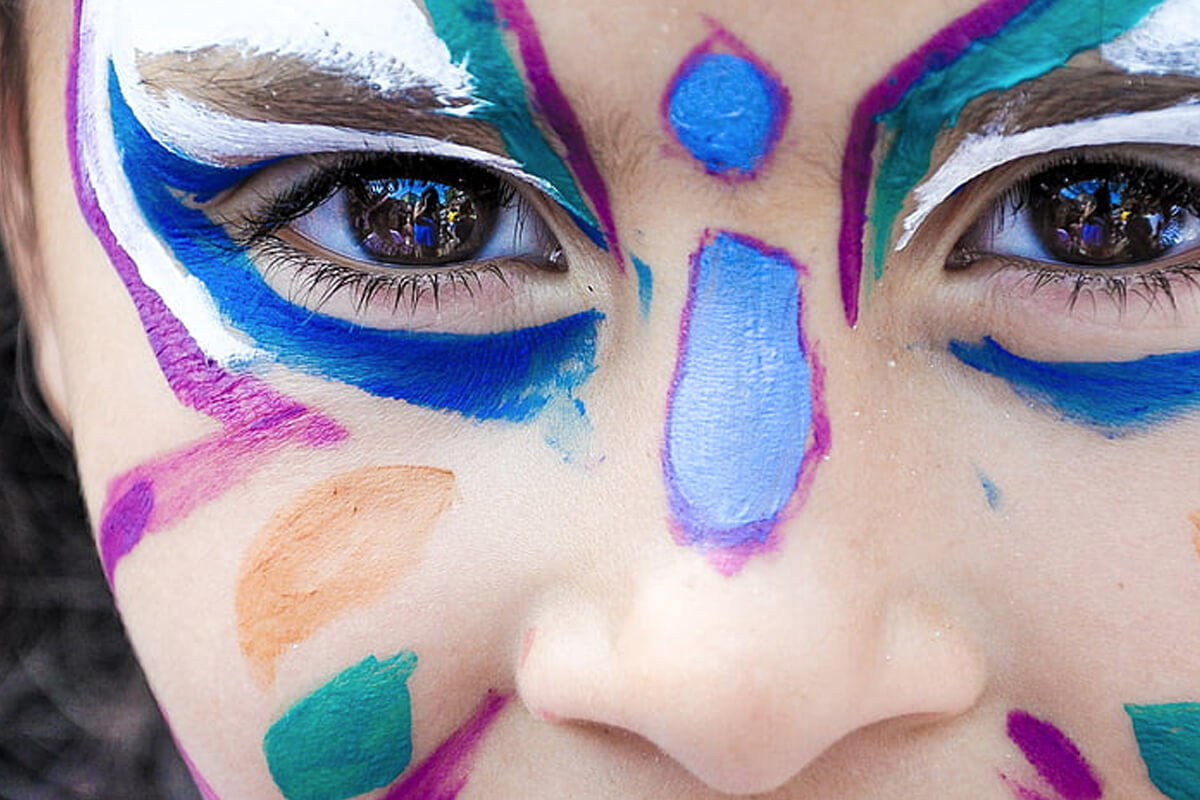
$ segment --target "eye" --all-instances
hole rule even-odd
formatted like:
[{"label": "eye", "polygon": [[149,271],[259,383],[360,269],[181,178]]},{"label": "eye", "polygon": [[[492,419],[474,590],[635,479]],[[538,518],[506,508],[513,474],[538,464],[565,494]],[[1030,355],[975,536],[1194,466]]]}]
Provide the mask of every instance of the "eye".
[{"label": "eye", "polygon": [[234,221],[235,238],[248,249],[270,286],[296,304],[373,327],[410,327],[416,317],[444,320],[469,305],[474,317],[496,305],[512,305],[523,294],[539,294],[531,275],[545,280],[568,269],[565,252],[539,211],[507,177],[465,162],[399,153],[309,157],[299,164],[287,165],[249,188],[257,207],[249,212],[220,214]]},{"label": "eye", "polygon": [[949,259],[950,268],[962,268],[989,257],[1003,262],[1023,262],[1040,268],[1103,274],[1139,265],[1154,268],[1179,266],[1179,256],[1190,257],[1200,244],[1200,187],[1182,175],[1153,166],[1113,161],[1089,161],[1079,157],[1036,173],[1007,190],[962,237]]}]

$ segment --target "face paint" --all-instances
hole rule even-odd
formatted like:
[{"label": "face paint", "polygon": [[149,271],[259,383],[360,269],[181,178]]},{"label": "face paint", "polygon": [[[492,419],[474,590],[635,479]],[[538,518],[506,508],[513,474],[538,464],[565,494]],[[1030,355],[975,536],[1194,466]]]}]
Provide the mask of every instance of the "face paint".
[{"label": "face paint", "polygon": [[1193,527],[1193,536],[1192,538],[1193,548],[1197,556],[1200,557],[1200,510],[1189,515],[1189,519]]},{"label": "face paint", "polygon": [[1166,0],[1137,27],[1100,48],[1102,58],[1110,64],[1127,72],[1138,74],[1176,74],[1200,76],[1200,53],[1196,46],[1196,31],[1200,29],[1200,3],[1195,0]]},{"label": "face paint", "polygon": [[[154,243],[121,227],[122,216],[110,217],[108,209],[122,207],[123,197],[114,187],[110,173],[100,166],[108,155],[96,114],[97,84],[107,87],[107,72],[95,68],[102,62],[92,4],[76,3],[75,47],[71,55],[66,103],[69,152],[77,197],[82,212],[129,291],[166,380],[181,403],[216,420],[223,429],[197,443],[116,478],[109,486],[99,531],[102,562],[111,583],[118,561],[135,547],[143,536],[173,524],[256,470],[266,458],[285,446],[324,447],[343,440],[345,431],[333,421],[282,396],[254,376],[230,374],[204,353],[155,291],[143,281],[134,257],[153,258]],[[245,348],[227,336],[229,347],[221,350],[227,355]]]},{"label": "face paint", "polygon": [[509,695],[490,692],[476,709],[471,718],[451,736],[427,759],[399,784],[388,791],[380,800],[455,800],[468,783],[474,754],[492,725],[511,699]]},{"label": "face paint", "polygon": [[1001,378],[1022,398],[1035,407],[1052,410],[1068,421],[1095,429],[1111,437],[1142,431],[1173,420],[1200,407],[1200,352],[1148,356],[1139,360],[1120,362],[1037,362],[1012,354],[989,337],[976,344],[954,341],[950,343],[950,352],[963,363],[986,374]]},{"label": "face paint", "polygon": [[174,257],[202,282],[231,327],[249,336],[258,347],[289,368],[354,385],[374,395],[459,413],[469,418],[527,421],[555,400],[572,404],[575,392],[593,372],[597,326],[603,315],[593,310],[536,327],[483,335],[461,335],[372,328],[316,312],[291,302],[267,287],[264,277],[224,230],[178,197],[176,189],[161,178],[181,172],[180,159],[153,140],[128,109],[114,81],[111,106],[123,167],[146,221],[173,253]]},{"label": "face paint", "polygon": [[407,681],[417,666],[417,655],[406,651],[380,663],[373,655],[345,671],[294,706],[270,728],[262,745],[273,780],[287,800],[343,800],[392,783],[406,768],[411,758],[411,709]]},{"label": "face paint", "polygon": [[976,471],[977,478],[984,493],[987,504],[992,511],[999,511],[1003,505],[1003,496],[998,486],[985,474],[981,470]]},{"label": "face paint", "polygon": [[643,318],[648,318],[653,298],[653,273],[650,267],[634,255],[632,261],[637,275],[639,304]]},{"label": "face paint", "polygon": [[713,34],[689,53],[671,81],[662,100],[662,113],[668,130],[709,173],[733,181],[754,178],[780,138],[790,112],[790,96],[775,73],[728,31],[716,27]]},{"label": "face paint", "polygon": [[1041,793],[1022,785],[1002,774],[1001,777],[1012,792],[1015,800],[1054,800]]},{"label": "face paint", "polygon": [[429,467],[368,467],[336,476],[306,491],[269,521],[253,542],[238,581],[235,605],[241,649],[250,661],[257,681],[265,686],[274,680],[276,658],[340,615],[374,602],[419,564],[427,540],[441,514],[449,507],[453,496],[454,474]]},{"label": "face paint", "polygon": [[[555,81],[532,19],[521,0],[502,0],[494,5],[488,0],[425,0],[436,31],[458,63],[470,63],[475,80],[474,94],[483,103],[475,117],[494,124],[500,132],[509,153],[531,173],[544,177],[555,190],[555,197],[570,211],[585,232],[601,247],[610,246],[619,265],[623,264],[605,185],[594,163],[575,113]],[[593,217],[572,175],[531,116],[524,85],[500,36],[502,18],[517,38],[525,70],[539,108],[566,149],[569,162],[599,216],[599,222]]]},{"label": "face paint", "polygon": [[1058,728],[1023,711],[1013,711],[1008,714],[1007,727],[1008,736],[1018,747],[1038,773],[1064,800],[1097,800],[1103,796],[1103,789],[1088,763],[1074,743]]},{"label": "face paint", "polygon": [[1170,800],[1200,800],[1200,703],[1177,703],[1160,705],[1126,705],[1125,709],[1131,720],[1142,758],[1146,765],[1152,782]]},{"label": "face paint", "polygon": [[1007,134],[968,135],[929,179],[916,188],[913,194],[916,206],[903,222],[903,232],[896,244],[896,251],[906,248],[919,227],[939,205],[972,180],[999,166],[1027,157],[1067,149],[1115,143],[1194,146],[1200,127],[1200,106],[1190,101],[1177,107],[1101,117]]},{"label": "face paint", "polygon": [[[1007,89],[1063,66],[1073,56],[1111,40],[1133,27],[1162,0],[1057,0],[992,0],[950,24],[897,66],[867,93],[856,109],[843,163],[843,220],[839,243],[843,297],[847,320],[852,326],[857,319],[869,201],[873,234],[870,252],[874,280],[880,278],[894,224],[907,196],[929,169],[932,151],[941,130],[954,122],[969,102],[988,92]],[[872,161],[881,127],[890,134],[872,187]]]},{"label": "face paint", "polygon": [[692,261],[689,295],[682,322],[678,363],[670,394],[663,457],[664,474],[674,526],[680,542],[706,552],[722,572],[735,573],[749,555],[772,546],[772,534],[793,497],[799,506],[817,465],[829,446],[829,429],[822,402],[822,371],[802,331],[802,298],[797,284],[804,271],[785,253],[732,233],[707,234]]}]

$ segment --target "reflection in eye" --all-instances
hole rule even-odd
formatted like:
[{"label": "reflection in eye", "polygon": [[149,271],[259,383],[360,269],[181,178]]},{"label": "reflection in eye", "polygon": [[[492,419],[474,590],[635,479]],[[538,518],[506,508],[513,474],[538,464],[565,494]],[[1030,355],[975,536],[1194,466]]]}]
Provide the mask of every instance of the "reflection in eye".
[{"label": "reflection in eye", "polygon": [[1027,178],[1006,192],[957,244],[948,266],[962,268],[989,257],[1004,261],[1025,261],[1044,267],[1073,265],[1093,271],[1152,264],[1200,245],[1200,187],[1179,175],[1153,167],[1130,163],[1091,161],[1073,159]]},{"label": "reflection in eye", "polygon": [[561,247],[541,217],[505,177],[460,161],[401,154],[350,154],[331,164],[317,164],[310,175],[274,197],[264,191],[265,209],[252,214],[238,226],[237,239],[255,250],[274,279],[290,282],[289,294],[322,309],[343,290],[351,293],[358,311],[379,297],[389,298],[392,311],[404,305],[413,309],[427,295],[440,304],[445,288],[462,287],[469,293],[482,286],[482,277],[488,274],[507,286],[507,273],[519,269],[560,272],[567,268]]}]

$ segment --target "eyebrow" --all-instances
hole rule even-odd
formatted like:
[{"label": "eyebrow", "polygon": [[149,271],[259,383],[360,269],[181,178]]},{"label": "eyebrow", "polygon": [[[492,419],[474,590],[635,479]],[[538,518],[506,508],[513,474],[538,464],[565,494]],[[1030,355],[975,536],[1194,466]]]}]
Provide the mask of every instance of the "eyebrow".
[{"label": "eyebrow", "polygon": [[416,82],[400,91],[382,92],[358,76],[337,73],[312,64],[300,57],[273,53],[246,54],[239,49],[225,46],[209,46],[193,51],[139,55],[136,62],[142,88],[161,99],[173,92],[199,105],[243,120],[287,124],[311,124],[383,133],[400,132],[439,139],[503,155],[506,149],[500,133],[490,124],[453,113],[475,102],[469,98],[441,98],[432,86]]}]

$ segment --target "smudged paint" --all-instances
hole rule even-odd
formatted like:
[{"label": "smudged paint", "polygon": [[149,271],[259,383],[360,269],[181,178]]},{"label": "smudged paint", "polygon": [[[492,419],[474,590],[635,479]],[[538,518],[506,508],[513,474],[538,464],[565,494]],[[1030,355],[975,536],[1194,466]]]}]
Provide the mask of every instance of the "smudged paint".
[{"label": "smudged paint", "polygon": [[406,650],[382,662],[371,656],[344,671],[286,712],[268,731],[262,745],[272,778],[287,800],[343,800],[389,784],[406,769],[411,758],[411,707],[407,681],[417,666],[417,655]]},{"label": "smudged paint", "polygon": [[[839,243],[843,300],[847,320],[852,326],[857,320],[869,202],[872,196],[870,218],[874,231],[871,253],[875,280],[880,277],[894,223],[909,192],[929,169],[932,151],[942,127],[954,124],[960,111],[971,101],[986,92],[1007,89],[1061,67],[1074,55],[1094,48],[1130,29],[1162,0],[991,0],[951,23],[897,65],[863,97],[855,111],[843,161],[843,215]],[[890,133],[872,192],[873,160],[881,126]]]},{"label": "smudged paint", "polygon": [[689,53],[669,83],[662,100],[662,113],[668,130],[709,173],[734,181],[754,178],[778,141],[790,115],[790,95],[775,72],[758,58],[735,36],[714,24],[714,33]]},{"label": "smudged paint", "polygon": [[1111,437],[1145,430],[1200,408],[1200,351],[1150,356],[1138,360],[1118,362],[1038,362],[1012,354],[989,336],[974,344],[957,341],[950,342],[950,352],[963,363],[986,374],[1001,378],[1022,398],[1037,408],[1051,409],[1064,419],[1094,429]]},{"label": "smudged paint", "polygon": [[488,731],[510,700],[510,695],[492,692],[488,694],[476,709],[468,721],[436,749],[433,754],[400,783],[386,793],[381,800],[454,800],[468,783],[475,752]]},{"label": "smudged paint", "polygon": [[426,466],[369,467],[337,475],[311,488],[271,518],[253,541],[238,579],[235,606],[240,645],[260,686],[274,681],[276,659],[292,645],[302,641],[338,616],[374,602],[420,563],[426,543],[436,523],[453,499],[454,474]]},{"label": "smudged paint", "polygon": [[347,434],[336,422],[280,394],[252,375],[234,375],[209,359],[155,291],[143,281],[131,253],[115,232],[100,197],[115,204],[103,170],[97,170],[101,139],[95,111],[97,83],[106,84],[107,76],[96,74],[95,32],[82,0],[75,1],[75,39],[70,58],[66,104],[69,154],[77,199],[83,215],[128,290],[165,379],[181,403],[219,422],[222,431],[115,478],[110,484],[101,517],[99,543],[104,569],[111,584],[118,561],[134,549],[144,536],[172,525],[258,469],[272,454],[287,446],[327,447],[342,441]]},{"label": "smudged paint", "polygon": [[1192,538],[1193,548],[1197,556],[1200,557],[1200,510],[1189,515],[1189,519],[1193,527],[1193,536]]},{"label": "smudged paint", "polygon": [[1009,713],[1007,720],[1007,732],[1009,737],[1022,752],[1041,777],[1065,800],[1097,800],[1103,796],[1102,786],[1077,746],[1057,727],[1024,711],[1014,710]]},{"label": "smudged paint", "polygon": [[1200,800],[1200,703],[1174,703],[1158,705],[1126,705],[1125,710],[1131,720],[1141,756],[1147,767],[1150,779],[1159,790],[1171,800]]},{"label": "smudged paint", "polygon": [[633,255],[632,259],[638,280],[638,295],[640,308],[643,318],[649,317],[653,296],[653,272],[647,264]]},{"label": "smudged paint", "polygon": [[773,546],[772,535],[793,496],[801,503],[816,466],[829,447],[829,427],[822,400],[822,369],[802,330],[802,298],[798,283],[804,271],[788,254],[743,236],[724,232],[706,235],[692,258],[689,293],[682,320],[678,361],[670,392],[662,460],[673,524],[680,543],[700,549],[727,575],[738,570],[749,555]]},{"label": "smudged paint", "polygon": [[998,486],[984,473],[978,469],[976,471],[977,478],[984,493],[987,504],[992,511],[1000,511],[1003,504],[1003,496]]},{"label": "smudged paint", "polygon": [[224,229],[186,201],[163,177],[179,173],[181,158],[156,142],[131,112],[113,75],[110,81],[110,107],[124,171],[146,221],[184,267],[204,284],[227,323],[288,368],[356,386],[374,395],[458,413],[470,418],[526,422],[554,401],[573,404],[575,392],[595,369],[596,328],[603,315],[591,310],[531,328],[480,335],[465,335],[370,328],[296,305],[271,289],[260,271]]}]

